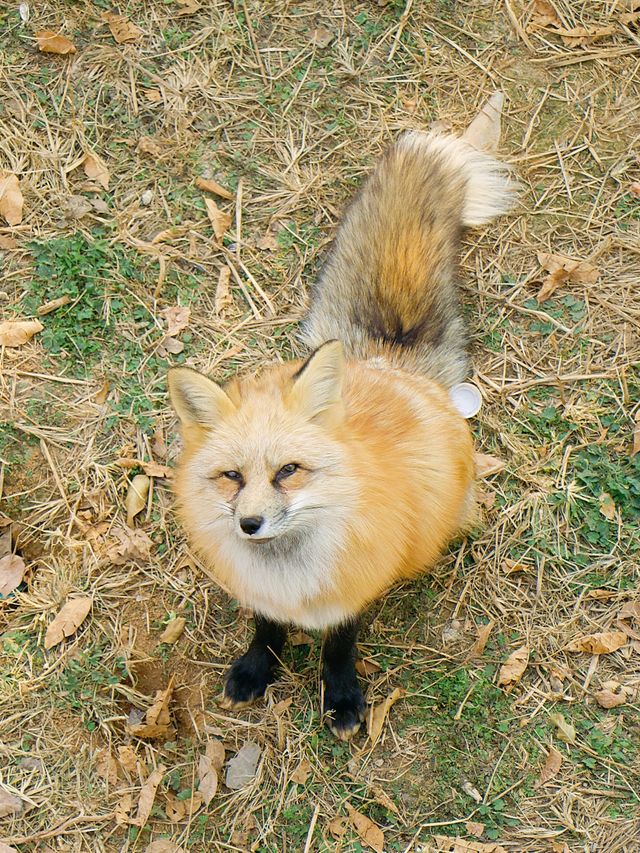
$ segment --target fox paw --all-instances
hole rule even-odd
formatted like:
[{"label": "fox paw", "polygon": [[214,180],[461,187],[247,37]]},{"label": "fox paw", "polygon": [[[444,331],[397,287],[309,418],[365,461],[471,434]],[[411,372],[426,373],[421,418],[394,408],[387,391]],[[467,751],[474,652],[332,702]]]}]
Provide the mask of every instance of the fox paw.
[{"label": "fox paw", "polygon": [[220,703],[226,709],[236,709],[248,706],[265,693],[267,687],[274,679],[273,667],[270,662],[261,657],[257,657],[248,653],[234,661],[227,674],[222,697]]},{"label": "fox paw", "polygon": [[325,688],[323,711],[327,718],[327,724],[334,735],[341,740],[346,741],[356,734],[365,718],[365,702],[360,686],[356,685],[349,688],[336,691],[330,691]]}]

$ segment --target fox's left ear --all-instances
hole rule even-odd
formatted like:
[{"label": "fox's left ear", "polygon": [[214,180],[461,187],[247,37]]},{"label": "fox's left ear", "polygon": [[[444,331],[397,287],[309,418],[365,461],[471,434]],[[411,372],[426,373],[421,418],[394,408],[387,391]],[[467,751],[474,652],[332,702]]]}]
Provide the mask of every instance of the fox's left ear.
[{"label": "fox's left ear", "polygon": [[171,401],[178,415],[184,426],[197,426],[209,429],[216,426],[225,416],[234,412],[235,406],[225,392],[214,381],[192,369],[181,367],[170,368],[168,375],[168,382]]},{"label": "fox's left ear", "polygon": [[341,342],[334,340],[321,345],[307,360],[293,377],[293,384],[289,397],[290,401],[301,410],[304,415],[310,419],[333,419],[342,413],[342,390],[344,370],[344,354]]}]

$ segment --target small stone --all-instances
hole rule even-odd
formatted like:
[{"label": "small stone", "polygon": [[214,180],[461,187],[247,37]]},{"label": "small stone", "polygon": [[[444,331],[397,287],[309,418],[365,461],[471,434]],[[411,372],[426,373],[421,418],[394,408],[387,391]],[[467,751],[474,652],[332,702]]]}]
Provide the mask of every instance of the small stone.
[{"label": "small stone", "polygon": [[143,206],[149,206],[153,199],[153,190],[147,190],[142,193],[140,200],[140,204]]}]

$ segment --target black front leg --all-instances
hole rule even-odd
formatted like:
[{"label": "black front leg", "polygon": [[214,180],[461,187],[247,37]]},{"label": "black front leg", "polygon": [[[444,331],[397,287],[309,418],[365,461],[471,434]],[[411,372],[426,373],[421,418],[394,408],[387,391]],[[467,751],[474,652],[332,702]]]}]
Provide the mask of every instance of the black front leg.
[{"label": "black front leg", "polygon": [[275,678],[278,662],[286,637],[286,627],[257,614],[254,619],[255,625],[255,634],[247,652],[233,662],[226,676],[222,703],[225,708],[239,708],[247,705],[263,695],[267,687]]},{"label": "black front leg", "polygon": [[332,732],[340,739],[347,740],[358,731],[365,716],[365,704],[363,694],[358,683],[355,669],[357,636],[359,628],[359,619],[354,619],[327,632],[325,639],[323,653],[323,713],[329,715],[327,722]]}]

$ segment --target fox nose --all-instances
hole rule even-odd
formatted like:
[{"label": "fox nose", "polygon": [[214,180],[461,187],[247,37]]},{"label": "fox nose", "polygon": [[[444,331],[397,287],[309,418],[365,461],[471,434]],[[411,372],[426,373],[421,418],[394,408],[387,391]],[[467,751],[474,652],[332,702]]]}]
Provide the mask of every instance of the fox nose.
[{"label": "fox nose", "polygon": [[261,527],[264,521],[264,518],[260,516],[241,517],[239,524],[243,532],[249,535],[253,535],[257,533]]}]

